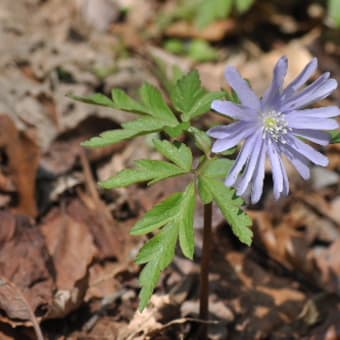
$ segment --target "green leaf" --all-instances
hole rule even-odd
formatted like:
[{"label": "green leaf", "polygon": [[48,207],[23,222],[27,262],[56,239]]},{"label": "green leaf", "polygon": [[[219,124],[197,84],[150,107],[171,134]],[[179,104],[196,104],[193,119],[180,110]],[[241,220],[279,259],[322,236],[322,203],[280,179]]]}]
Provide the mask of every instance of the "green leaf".
[{"label": "green leaf", "polygon": [[175,87],[177,82],[180,78],[184,76],[184,72],[180,69],[178,65],[173,65],[170,74],[169,74],[167,65],[164,61],[159,58],[155,58],[155,61],[157,65],[157,67],[155,71],[168,93],[172,93]]},{"label": "green leaf", "polygon": [[182,193],[175,193],[154,207],[153,209],[146,213],[142,219],[138,221],[131,231],[130,233],[133,235],[140,235],[145,234],[154,230],[166,224],[172,220],[178,214],[178,210],[180,206],[182,199]]},{"label": "green leaf", "polygon": [[83,146],[88,147],[102,147],[114,144],[124,140],[126,140],[139,135],[147,134],[153,132],[159,131],[166,125],[163,121],[149,116],[130,121],[122,124],[123,129],[109,130],[104,132],[97,137],[93,137],[89,140],[82,143]]},{"label": "green leaf", "polygon": [[164,130],[171,138],[177,138],[183,134],[190,126],[190,123],[188,122],[183,122],[174,127],[165,127]]},{"label": "green leaf", "polygon": [[177,219],[179,226],[179,241],[181,249],[184,255],[190,259],[192,259],[194,254],[195,239],[194,238],[194,215],[196,204],[195,190],[194,183],[191,183],[183,194],[183,196],[180,207],[180,211],[178,215]]},{"label": "green leaf", "polygon": [[196,145],[200,150],[204,152],[206,156],[210,155],[211,150],[212,142],[210,138],[205,132],[194,127],[191,127],[187,130],[194,136],[194,140]]},{"label": "green leaf", "polygon": [[[176,225],[178,225],[179,231],[179,239],[181,248],[184,255],[191,259],[193,258],[194,248],[195,243],[194,238],[194,213],[196,204],[194,183],[191,183],[187,188],[184,193],[176,193],[171,196],[157,205],[150,211],[146,213],[142,219],[138,221],[130,233],[133,235],[140,235],[148,233],[169,223]],[[146,255],[144,251],[142,258],[147,263],[150,259]],[[150,247],[147,248],[149,251]]]},{"label": "green leaf", "polygon": [[137,131],[140,133],[146,133],[158,131],[162,129],[166,124],[163,120],[156,118],[148,116],[146,117],[138,118],[138,119],[127,122],[122,124],[123,128],[128,130]]},{"label": "green leaf", "polygon": [[160,119],[167,123],[167,125],[171,126],[175,126],[179,123],[177,119],[169,107],[166,103],[159,90],[155,87],[149,84],[145,83],[140,90],[140,96],[145,106],[148,110],[149,114],[156,118]]},{"label": "green leaf", "polygon": [[211,107],[211,104],[213,100],[220,99],[225,97],[225,93],[226,92],[223,91],[219,92],[209,92],[205,94],[199,98],[197,98],[197,100],[190,110],[187,115],[191,118],[195,118],[200,116],[205,113],[210,111]]},{"label": "green leaf", "polygon": [[100,93],[96,93],[89,96],[80,96],[70,95],[69,97],[75,100],[90,104],[98,105],[107,107],[116,108],[114,104],[111,100],[111,99],[104,95]]},{"label": "green leaf", "polygon": [[234,163],[234,161],[229,159],[223,158],[213,158],[215,159],[210,159],[205,161],[202,166],[199,170],[199,173],[204,176],[210,178],[220,179],[224,179],[226,177]]},{"label": "green leaf", "polygon": [[131,138],[135,136],[140,132],[136,131],[120,129],[117,129],[115,130],[109,130],[104,132],[98,136],[97,137],[93,137],[90,139],[82,143],[81,145],[87,147],[102,147],[111,145],[127,139]]},{"label": "green leaf", "polygon": [[[236,8],[240,14],[246,11],[250,8],[254,1],[255,0],[236,0],[235,3]],[[338,0],[334,0],[336,1]]]},{"label": "green leaf", "polygon": [[160,273],[169,265],[173,258],[175,253],[175,248],[178,237],[183,254],[189,258],[193,259],[194,249],[194,214],[196,202],[195,197],[195,188],[194,183],[190,183],[183,193],[176,193],[157,205],[140,220],[131,231],[132,234],[138,235],[153,231],[159,227],[164,226],[160,232],[143,246],[138,255],[136,261],[139,264],[146,264],[140,276],[140,283],[142,287],[140,294],[140,309],[142,310],[147,304],[160,277]]},{"label": "green leaf", "polygon": [[191,151],[189,147],[182,143],[173,144],[166,140],[153,139],[153,142],[157,150],[165,157],[171,161],[186,172],[190,172],[192,168],[192,163],[193,159]]},{"label": "green leaf", "polygon": [[340,143],[340,131],[338,130],[331,130],[333,131],[328,131],[329,135],[330,133],[331,138],[330,142],[331,144]]},{"label": "green leaf", "polygon": [[150,299],[154,289],[158,282],[160,277],[160,273],[170,264],[175,254],[175,248],[178,236],[178,225],[170,223],[162,229],[162,231],[148,242],[144,246],[140,251],[137,257],[136,262],[139,264],[147,263],[143,269],[140,276],[140,283],[142,287],[139,295],[140,301],[139,309],[142,311],[148,303]]},{"label": "green leaf", "polygon": [[144,114],[149,114],[148,110],[142,105],[132,98],[126,94],[123,90],[119,89],[113,89],[112,91],[112,95],[113,101],[115,105],[118,109]]},{"label": "green leaf", "polygon": [[199,195],[204,205],[212,202],[213,201],[213,197],[210,190],[209,185],[210,184],[203,180],[202,181],[202,177],[198,177],[198,189]]},{"label": "green leaf", "polygon": [[[214,178],[210,178],[206,176],[200,176],[201,187],[202,185],[204,187],[203,191],[209,192],[219,207],[223,215],[226,219],[230,225],[235,236],[237,236],[239,240],[249,246],[250,246],[252,241],[253,233],[250,227],[252,225],[252,221],[248,215],[241,209],[242,203],[243,205],[243,200],[235,195],[235,191],[234,190],[223,185],[221,181]],[[208,198],[205,195],[204,198]]]},{"label": "green leaf", "polygon": [[184,170],[171,163],[159,160],[139,160],[135,162],[136,164],[136,169],[125,169],[121,171],[115,176],[105,181],[100,182],[99,185],[104,188],[109,189],[129,186],[129,185],[142,182],[150,182],[147,184],[152,184],[163,179],[179,175],[185,173]]},{"label": "green leaf", "polygon": [[164,48],[169,52],[175,54],[184,54],[186,50],[184,41],[179,39],[168,39],[164,44]]},{"label": "green leaf", "polygon": [[[232,8],[232,0],[213,0],[205,1],[207,0],[202,0],[198,6],[198,10],[196,18],[196,23],[199,28],[203,28],[218,19],[223,19],[229,16]],[[236,0],[236,2],[238,1],[240,0]]]},{"label": "green leaf", "polygon": [[198,71],[194,70],[184,76],[178,80],[175,88],[172,94],[172,99],[177,110],[183,113],[185,118],[184,120],[189,120],[187,116],[190,111],[195,104],[197,100],[201,98],[207,92],[201,87],[201,83]]},{"label": "green leaf", "polygon": [[191,41],[191,42],[188,49],[188,53],[189,57],[198,62],[205,62],[214,61],[218,59],[218,50],[215,48],[211,46],[211,44],[204,40],[200,39],[195,39]]},{"label": "green leaf", "polygon": [[171,97],[177,110],[183,113],[182,117],[184,121],[188,121],[193,118],[196,118],[210,110],[211,102],[215,99],[219,99],[225,96],[225,92],[208,92],[202,87],[198,72],[194,70],[180,78],[171,94]]}]

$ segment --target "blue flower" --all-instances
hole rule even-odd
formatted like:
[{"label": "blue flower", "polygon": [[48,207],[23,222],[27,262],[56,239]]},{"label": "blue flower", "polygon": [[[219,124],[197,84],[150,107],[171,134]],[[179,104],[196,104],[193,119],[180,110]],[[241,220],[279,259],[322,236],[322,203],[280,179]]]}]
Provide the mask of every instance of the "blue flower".
[{"label": "blue flower", "polygon": [[337,81],[331,78],[328,72],[323,74],[309,85],[304,86],[308,79],[313,75],[317,68],[317,59],[315,58],[306,66],[299,76],[283,90],[283,81],[287,72],[288,62],[287,57],[281,57],[274,68],[272,84],[262,98],[258,98],[246,82],[234,67],[228,67],[226,71],[226,79],[239,97],[240,104],[222,100],[214,100],[211,108],[222,114],[233,118],[236,121],[228,125],[217,126],[209,130],[207,134],[216,139],[211,150],[216,153],[222,152],[244,142],[235,162],[226,179],[225,184],[236,188],[238,195],[242,196],[250,192],[252,204],[258,202],[262,196],[265,171],[265,163],[267,156],[271,163],[275,198],[289,194],[289,184],[286,170],[281,157],[285,155],[304,179],[308,179],[310,175],[310,162],[322,166],[328,166],[328,158],[300,139],[307,140],[320,145],[329,145],[330,135],[324,131],[338,128],[338,122],[333,118],[340,114],[339,108],[335,106],[305,109],[306,106],[314,103],[328,96],[337,88]]}]

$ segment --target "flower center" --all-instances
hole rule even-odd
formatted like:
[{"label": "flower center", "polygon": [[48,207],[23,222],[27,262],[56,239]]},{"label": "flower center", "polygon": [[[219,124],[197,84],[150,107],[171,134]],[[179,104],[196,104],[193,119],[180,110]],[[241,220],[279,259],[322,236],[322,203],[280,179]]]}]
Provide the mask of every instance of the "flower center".
[{"label": "flower center", "polygon": [[269,111],[261,113],[261,119],[263,127],[263,133],[262,138],[266,139],[265,138],[269,137],[269,141],[274,140],[272,141],[284,143],[285,145],[286,141],[283,136],[286,135],[290,129],[287,122],[282,114],[282,113],[274,111]]}]

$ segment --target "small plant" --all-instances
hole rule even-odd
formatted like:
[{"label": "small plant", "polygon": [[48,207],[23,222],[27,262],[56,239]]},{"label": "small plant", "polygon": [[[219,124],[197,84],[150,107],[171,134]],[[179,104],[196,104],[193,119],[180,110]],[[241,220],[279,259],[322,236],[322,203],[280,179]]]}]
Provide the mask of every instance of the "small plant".
[{"label": "small plant", "polygon": [[180,0],[175,10],[169,13],[163,13],[159,20],[159,25],[163,28],[167,26],[173,21],[180,20],[191,21],[199,28],[204,28],[215,21],[228,18],[235,8],[237,14],[241,14],[247,11],[256,0],[184,0]]},{"label": "small plant", "polygon": [[[334,117],[339,115],[340,111],[336,106],[311,109],[302,109],[307,105],[326,97],[336,88],[337,82],[326,73],[305,88],[301,89],[317,68],[317,62],[314,58],[302,72],[287,88],[283,89],[283,80],[287,70],[287,58],[282,57],[276,65],[272,84],[262,98],[257,97],[248,84],[239,74],[235,68],[227,68],[226,76],[234,91],[209,92],[203,88],[197,70],[183,75],[177,68],[173,79],[163,78],[170,100],[169,106],[159,90],[150,84],[144,84],[139,91],[139,100],[135,100],[119,89],[112,89],[112,99],[100,94],[84,97],[72,97],[87,103],[101,105],[134,113],[138,118],[122,125],[121,129],[107,131],[83,143],[87,147],[102,147],[139,136],[158,132],[164,138],[153,138],[154,148],[163,156],[164,160],[139,159],[133,168],[125,169],[106,181],[99,183],[101,187],[108,189],[124,187],[137,183],[145,182],[150,185],[171,177],[191,175],[191,180],[183,191],[174,193],[151,209],[131,230],[132,235],[141,235],[152,233],[153,237],[139,251],[136,262],[144,266],[140,276],[140,311],[146,307],[163,271],[172,261],[178,243],[184,256],[193,260],[195,246],[194,231],[194,215],[198,196],[204,205],[204,228],[201,272],[200,317],[206,320],[208,316],[208,272],[211,242],[212,206],[213,201],[219,207],[235,236],[243,243],[249,246],[252,241],[251,219],[243,210],[244,200],[237,195],[250,196],[253,203],[258,202],[262,194],[265,171],[264,164],[267,156],[272,164],[275,198],[288,194],[289,186],[287,175],[281,157],[285,154],[305,180],[309,177],[309,161],[326,167],[328,159],[303,141],[308,140],[321,145],[329,144],[331,137],[327,130],[339,127]],[[212,128],[207,133],[194,126],[196,120],[212,108],[218,112],[234,119],[233,123]],[[231,149],[238,145],[245,141],[235,161],[227,157]],[[193,143],[199,152],[198,160],[194,160]],[[335,142],[339,139],[338,133],[332,132]],[[209,136],[217,140],[213,144]]]}]

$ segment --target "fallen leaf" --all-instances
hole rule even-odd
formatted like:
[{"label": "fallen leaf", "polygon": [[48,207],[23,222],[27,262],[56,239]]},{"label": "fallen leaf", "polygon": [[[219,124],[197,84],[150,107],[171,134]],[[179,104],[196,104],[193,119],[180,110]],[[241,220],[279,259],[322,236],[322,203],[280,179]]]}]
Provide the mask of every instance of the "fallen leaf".
[{"label": "fallen leaf", "polygon": [[19,212],[32,216],[36,216],[37,212],[36,199],[35,195],[36,191],[36,178],[40,157],[40,151],[35,141],[26,133],[18,131],[13,121],[6,115],[0,115],[0,148],[4,148],[9,160],[9,170],[13,180],[15,187],[19,194],[19,201],[16,210]]},{"label": "fallen leaf", "polygon": [[50,212],[44,220],[41,229],[45,237],[47,246],[53,260],[56,271],[56,285],[58,290],[54,296],[53,306],[48,316],[49,318],[62,317],[78,307],[83,301],[88,285],[88,269],[96,253],[96,249],[92,235],[87,224],[76,219],[72,214],[74,207],[72,203],[64,209],[55,209]]},{"label": "fallen leaf", "polygon": [[182,21],[177,22],[173,24],[167,28],[165,33],[169,36],[183,38],[198,38],[210,41],[218,41],[222,40],[225,36],[234,32],[236,28],[236,24],[234,20],[230,19],[228,20],[220,21],[216,21],[212,23],[204,29],[199,29],[193,24],[188,22]]},{"label": "fallen leaf", "polygon": [[[33,313],[38,313],[42,317],[47,314],[52,301],[52,296],[55,289],[55,285],[52,278],[53,268],[49,254],[45,244],[43,236],[38,227],[31,222],[28,217],[21,215],[15,215],[6,211],[0,211],[0,276],[5,283],[1,286],[3,290],[9,289],[13,292],[16,290],[21,292],[25,300],[30,307]],[[18,304],[15,304],[13,299],[8,296],[6,300],[5,298],[0,299],[0,306],[9,318],[25,321],[31,320],[31,315],[27,310],[27,306],[23,307],[22,299],[20,297]],[[2,294],[7,294],[2,290]]]}]

